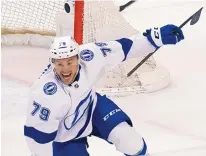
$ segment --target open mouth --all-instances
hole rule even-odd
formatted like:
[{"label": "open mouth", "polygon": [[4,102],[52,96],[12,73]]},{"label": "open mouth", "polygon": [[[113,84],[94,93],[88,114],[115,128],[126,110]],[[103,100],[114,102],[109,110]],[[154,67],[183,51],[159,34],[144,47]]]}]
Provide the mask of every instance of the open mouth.
[{"label": "open mouth", "polygon": [[67,80],[68,79],[71,77],[72,73],[64,74],[66,73],[61,73],[62,77]]}]

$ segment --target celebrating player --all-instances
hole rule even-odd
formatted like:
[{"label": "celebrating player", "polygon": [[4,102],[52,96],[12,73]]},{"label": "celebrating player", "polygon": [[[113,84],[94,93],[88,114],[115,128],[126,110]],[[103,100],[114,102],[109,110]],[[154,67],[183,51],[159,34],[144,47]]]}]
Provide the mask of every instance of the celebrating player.
[{"label": "celebrating player", "polygon": [[51,64],[41,77],[37,80],[31,88],[28,107],[26,124],[24,128],[24,132],[29,148],[34,155],[41,156],[88,156],[87,147],[87,136],[96,136],[109,142],[116,146],[117,150],[123,153],[127,156],[138,156],[147,154],[147,148],[146,143],[139,133],[138,134],[132,124],[132,122],[125,112],[118,107],[114,102],[104,95],[102,96],[95,91],[95,84],[103,75],[105,71],[105,67],[116,65],[131,58],[135,58],[153,52],[158,48],[164,45],[171,44],[175,44],[184,39],[183,32],[177,26],[171,25],[167,25],[160,28],[148,29],[144,35],[135,35],[128,38],[121,38],[117,40],[100,43],[91,43],[82,45],[78,45],[71,36],[56,37],[53,42],[50,48],[50,58]]}]

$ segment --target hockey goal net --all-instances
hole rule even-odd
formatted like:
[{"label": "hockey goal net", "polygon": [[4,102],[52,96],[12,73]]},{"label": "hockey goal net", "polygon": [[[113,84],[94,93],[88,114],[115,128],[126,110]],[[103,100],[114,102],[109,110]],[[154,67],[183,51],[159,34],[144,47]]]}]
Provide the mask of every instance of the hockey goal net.
[{"label": "hockey goal net", "polygon": [[[1,19],[2,39],[2,44],[12,45],[17,44],[36,46],[41,46],[48,48],[51,43],[53,38],[56,34],[56,26],[59,20],[66,22],[67,16],[64,9],[64,1],[57,1],[53,0],[49,1],[38,1],[40,0],[30,1],[23,0],[19,1],[10,1],[4,0],[1,7],[2,11]],[[85,1],[76,1],[75,15],[78,15],[74,17],[75,32],[75,37],[78,41],[83,43],[94,42],[101,42],[118,39],[122,37],[127,37],[139,33],[139,32],[130,25],[123,17],[119,11],[119,9],[112,1],[96,0],[89,0]],[[108,71],[100,81],[97,86],[99,91],[105,93],[110,93],[120,95],[135,93],[153,92],[161,89],[165,87],[169,84],[169,72],[163,67],[157,64],[153,58],[150,59],[143,65],[130,77],[126,77],[127,73],[139,62],[144,58],[137,58],[125,62],[116,67],[112,70]]]}]

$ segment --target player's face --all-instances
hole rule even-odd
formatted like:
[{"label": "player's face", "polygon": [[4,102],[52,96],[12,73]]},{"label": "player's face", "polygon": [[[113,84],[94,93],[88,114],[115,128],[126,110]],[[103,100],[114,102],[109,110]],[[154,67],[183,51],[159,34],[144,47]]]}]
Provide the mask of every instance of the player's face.
[{"label": "player's face", "polygon": [[78,70],[78,57],[76,56],[74,56],[69,58],[63,59],[56,59],[54,64],[55,68],[55,69],[57,73],[60,77],[63,83],[67,85],[71,84],[75,78],[76,75]]}]

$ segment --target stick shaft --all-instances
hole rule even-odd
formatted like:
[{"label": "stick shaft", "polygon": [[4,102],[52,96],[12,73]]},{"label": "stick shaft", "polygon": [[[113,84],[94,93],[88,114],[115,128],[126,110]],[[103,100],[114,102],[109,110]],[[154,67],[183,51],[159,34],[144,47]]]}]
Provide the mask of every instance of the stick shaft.
[{"label": "stick shaft", "polygon": [[[201,8],[191,16],[179,26],[179,28],[183,28],[187,23],[193,19],[197,20],[196,21],[194,24],[198,21],[201,13],[201,11],[203,8],[204,7]],[[131,76],[143,63],[144,65],[144,62],[150,58],[158,49],[159,51],[159,48],[157,49],[152,53],[150,53],[139,63],[129,72],[128,71],[127,77]]]}]

